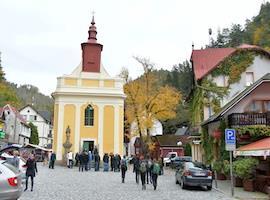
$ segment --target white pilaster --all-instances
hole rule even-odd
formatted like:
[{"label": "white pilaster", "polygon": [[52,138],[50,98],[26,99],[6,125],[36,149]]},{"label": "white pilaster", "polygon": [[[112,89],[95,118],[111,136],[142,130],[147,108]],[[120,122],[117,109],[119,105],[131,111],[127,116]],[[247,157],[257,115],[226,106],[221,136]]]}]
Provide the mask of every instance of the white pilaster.
[{"label": "white pilaster", "polygon": [[101,104],[96,105],[98,106],[98,140],[97,142],[99,150],[99,155],[102,156],[103,156],[103,131],[104,115],[104,106],[105,105]]},{"label": "white pilaster", "polygon": [[75,153],[79,152],[80,148],[80,124],[81,114],[80,112],[82,104],[77,104],[79,103],[75,104],[76,108],[75,106],[76,109],[75,114],[75,130],[74,135],[75,133],[74,152],[75,150],[74,154]]},{"label": "white pilaster", "polygon": [[114,105],[114,153],[120,154],[118,153],[120,153],[119,150],[119,107],[118,105]]},{"label": "white pilaster", "polygon": [[64,105],[63,103],[59,103],[58,117],[57,124],[58,122],[57,138],[57,146],[56,159],[58,160],[62,160],[62,156],[63,142],[63,129],[64,123],[63,125],[64,119]]}]

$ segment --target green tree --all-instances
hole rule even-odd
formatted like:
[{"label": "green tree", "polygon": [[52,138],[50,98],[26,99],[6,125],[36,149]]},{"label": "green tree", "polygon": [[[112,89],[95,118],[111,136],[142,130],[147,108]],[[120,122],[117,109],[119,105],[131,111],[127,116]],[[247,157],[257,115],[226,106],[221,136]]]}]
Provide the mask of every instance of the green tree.
[{"label": "green tree", "polygon": [[192,146],[188,143],[187,143],[184,148],[184,155],[187,156],[192,156],[191,147]]},{"label": "green tree", "polygon": [[230,29],[226,28],[221,32],[219,30],[218,32],[216,40],[212,40],[211,43],[210,47],[236,47],[243,43],[245,43],[257,45],[262,47],[268,50],[270,50],[270,3],[268,2],[262,4],[261,7],[259,14],[251,19],[252,20],[246,19],[246,23],[243,28],[240,24],[233,24]]},{"label": "green tree", "polygon": [[38,145],[39,143],[39,139],[37,127],[32,123],[30,121],[29,125],[31,129],[31,134],[29,143],[30,142],[32,144]]}]

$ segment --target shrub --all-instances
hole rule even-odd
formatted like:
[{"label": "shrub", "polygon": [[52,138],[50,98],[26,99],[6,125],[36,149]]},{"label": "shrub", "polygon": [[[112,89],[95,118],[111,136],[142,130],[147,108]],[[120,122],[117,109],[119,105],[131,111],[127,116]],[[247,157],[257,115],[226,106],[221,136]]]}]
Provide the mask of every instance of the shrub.
[{"label": "shrub", "polygon": [[223,171],[223,162],[221,161],[215,161],[213,164],[213,170],[219,173],[222,173]]},{"label": "shrub", "polygon": [[254,175],[254,170],[256,166],[259,163],[257,159],[253,158],[244,158],[239,160],[238,160],[233,163],[233,166],[235,175],[243,179],[252,179]]}]

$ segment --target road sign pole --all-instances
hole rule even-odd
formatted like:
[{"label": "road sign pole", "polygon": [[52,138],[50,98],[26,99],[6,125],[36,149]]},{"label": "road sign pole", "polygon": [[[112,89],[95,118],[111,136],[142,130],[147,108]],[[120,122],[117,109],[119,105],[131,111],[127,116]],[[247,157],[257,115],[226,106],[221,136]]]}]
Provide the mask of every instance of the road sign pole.
[{"label": "road sign pole", "polygon": [[234,183],[233,174],[232,159],[232,151],[230,151],[230,170],[231,184],[231,195],[233,198],[234,194]]}]

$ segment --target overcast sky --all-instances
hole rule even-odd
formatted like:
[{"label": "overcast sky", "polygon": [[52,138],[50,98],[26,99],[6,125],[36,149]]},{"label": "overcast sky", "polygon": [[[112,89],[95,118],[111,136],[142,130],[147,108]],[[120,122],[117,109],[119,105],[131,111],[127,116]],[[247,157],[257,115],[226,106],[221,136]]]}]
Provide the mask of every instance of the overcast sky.
[{"label": "overcast sky", "polygon": [[103,44],[102,62],[109,74],[113,76],[118,75],[122,67],[127,67],[134,78],[142,73],[142,69],[131,56],[139,56],[148,58],[155,63],[157,70],[161,68],[170,70],[174,65],[190,58],[192,41],[197,49],[208,44],[208,29],[212,28],[215,34],[218,28],[230,27],[232,23],[244,24],[246,19],[258,14],[262,0],[171,0],[73,0],[0,0],[0,50],[2,54],[2,65],[6,74],[7,80],[19,84],[31,84],[37,86],[41,92],[49,95],[56,89],[56,77],[66,74],[70,74],[81,61],[81,43],[87,41],[87,33],[91,20],[92,11],[95,10],[95,17],[98,34],[98,42]]}]

